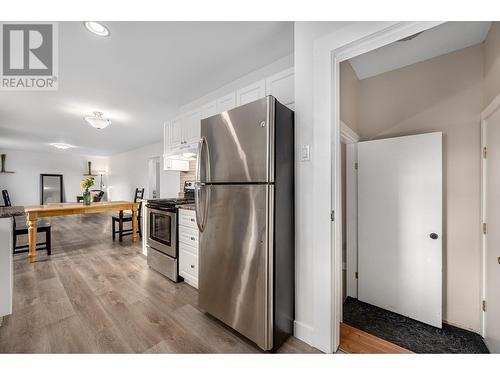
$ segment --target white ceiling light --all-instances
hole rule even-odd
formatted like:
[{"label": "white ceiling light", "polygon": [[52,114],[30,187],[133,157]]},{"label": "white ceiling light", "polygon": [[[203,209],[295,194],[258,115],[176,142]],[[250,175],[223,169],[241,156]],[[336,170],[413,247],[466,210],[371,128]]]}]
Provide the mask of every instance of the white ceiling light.
[{"label": "white ceiling light", "polygon": [[92,126],[97,129],[103,129],[110,125],[111,124],[111,120],[106,118],[102,118],[103,114],[104,113],[96,111],[93,116],[85,116],[84,119],[86,121]]},{"label": "white ceiling light", "polygon": [[69,144],[61,143],[50,143],[50,145],[56,148],[61,149],[65,149],[74,148],[75,146]]},{"label": "white ceiling light", "polygon": [[84,24],[87,30],[96,35],[100,36],[105,37],[110,35],[110,32],[108,28],[102,24],[94,21],[85,21]]}]

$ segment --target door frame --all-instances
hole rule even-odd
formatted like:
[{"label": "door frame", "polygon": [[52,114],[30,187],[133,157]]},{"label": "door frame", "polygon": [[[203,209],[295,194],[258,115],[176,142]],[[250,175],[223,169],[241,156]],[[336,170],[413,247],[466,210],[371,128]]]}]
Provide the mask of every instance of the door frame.
[{"label": "door frame", "polygon": [[[151,175],[152,173],[156,174],[155,178],[156,182],[157,192],[158,197],[156,198],[159,198],[161,186],[161,158],[160,156],[156,156],[154,157],[150,157],[148,160],[148,188],[147,195],[149,198],[153,198],[152,194],[153,190],[151,184]],[[160,168],[159,169],[158,173],[155,172],[157,172],[156,167]],[[153,171],[153,167],[154,165],[155,169]]]},{"label": "door frame", "polygon": [[[481,219],[478,230],[480,231],[481,245],[481,297],[482,301],[486,301],[486,253],[487,237],[482,228],[483,223],[487,223],[487,193],[486,189],[487,177],[487,158],[484,157],[484,151],[486,146],[486,153],[487,151],[487,131],[488,119],[498,110],[500,110],[500,93],[491,101],[481,113],[481,163]],[[481,335],[485,338],[485,311],[481,309]]]},{"label": "door frame", "polygon": [[[314,243],[315,253],[313,261],[314,276],[313,285],[313,298],[314,322],[313,345],[323,351],[329,353],[335,352],[339,347],[342,298],[342,235],[341,220],[335,220],[335,214],[341,211],[340,131],[339,98],[339,64],[343,61],[389,44],[401,39],[442,24],[443,22],[352,22],[340,29],[315,40],[313,48],[314,73],[313,90],[314,115],[313,126],[313,141],[317,160],[329,160],[330,166],[326,168],[324,162],[313,165],[313,181],[318,199],[313,200],[313,210],[319,219],[315,222],[315,236]],[[329,185],[323,182],[330,181]]]},{"label": "door frame", "polygon": [[[360,140],[359,135],[355,132],[345,123],[341,119],[340,124],[340,142],[346,145],[346,158],[345,162],[346,174],[346,179],[345,183],[346,191],[346,216],[345,221],[340,219],[341,233],[343,233],[343,226],[346,225],[346,257],[345,261],[346,265],[346,295],[350,296],[350,285],[357,282],[352,277],[353,265],[347,260],[355,258],[356,260],[355,273],[357,270],[357,183],[357,172],[355,168],[357,161],[357,144]],[[344,207],[341,207],[341,213]],[[343,313],[341,309],[341,318]]]}]

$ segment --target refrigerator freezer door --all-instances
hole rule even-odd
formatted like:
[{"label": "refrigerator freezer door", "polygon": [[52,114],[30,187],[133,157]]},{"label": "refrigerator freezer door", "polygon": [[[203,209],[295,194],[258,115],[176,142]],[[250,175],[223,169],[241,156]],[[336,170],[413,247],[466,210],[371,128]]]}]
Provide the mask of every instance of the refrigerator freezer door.
[{"label": "refrigerator freezer door", "polygon": [[[209,154],[209,169],[202,166],[199,183],[240,183],[273,182],[273,172],[272,167],[274,162],[273,155],[274,115],[273,117],[274,98],[267,97],[231,110],[202,120],[201,125],[201,137],[206,139],[206,144],[198,158],[206,158]],[[210,170],[210,176],[206,171]]]},{"label": "refrigerator freezer door", "polygon": [[210,190],[209,198],[207,206],[208,216],[204,230],[200,235],[199,296],[200,307],[253,341],[263,349],[268,350],[272,347],[272,288],[269,283],[272,278],[272,253],[268,244],[268,230],[270,217],[268,213],[270,186],[263,185],[204,185],[201,190]]}]

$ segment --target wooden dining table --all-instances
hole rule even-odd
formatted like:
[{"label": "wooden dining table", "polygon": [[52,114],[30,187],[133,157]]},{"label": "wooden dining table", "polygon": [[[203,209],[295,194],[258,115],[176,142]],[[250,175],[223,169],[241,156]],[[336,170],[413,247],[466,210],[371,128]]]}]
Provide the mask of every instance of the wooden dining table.
[{"label": "wooden dining table", "polygon": [[137,213],[139,203],[127,201],[111,201],[107,202],[92,202],[89,206],[82,203],[52,203],[44,205],[37,205],[24,207],[27,218],[29,253],[29,258],[30,262],[35,262],[36,256],[37,222],[38,218],[70,215],[85,214],[114,211],[119,211],[121,216],[123,216],[123,211],[132,210],[132,240],[137,242],[137,224],[138,226]]}]

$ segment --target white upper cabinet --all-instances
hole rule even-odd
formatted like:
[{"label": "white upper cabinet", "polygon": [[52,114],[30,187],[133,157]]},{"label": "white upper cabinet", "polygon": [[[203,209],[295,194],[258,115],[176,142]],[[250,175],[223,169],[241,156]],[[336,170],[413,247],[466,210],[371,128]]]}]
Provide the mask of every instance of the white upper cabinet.
[{"label": "white upper cabinet", "polygon": [[233,92],[220,98],[216,100],[216,113],[221,113],[225,111],[227,111],[236,107],[236,92]]},{"label": "white upper cabinet", "polygon": [[210,117],[220,112],[218,111],[217,110],[217,101],[213,101],[205,105],[200,108],[200,120]]},{"label": "white upper cabinet", "polygon": [[184,118],[184,120],[182,123],[182,130],[181,128],[182,139],[181,144],[188,144],[193,143],[198,141],[200,137],[200,111],[196,110],[187,114]]},{"label": "white upper cabinet", "polygon": [[249,103],[253,101],[257,100],[266,96],[266,83],[264,79],[255,83],[238,90],[237,89],[236,96],[236,102],[237,106]]},{"label": "white upper cabinet", "polygon": [[164,121],[163,137],[164,135],[164,152],[165,154],[170,147],[171,143],[171,137],[170,133],[171,129],[171,123],[170,121],[166,121],[165,123]]},{"label": "white upper cabinet", "polygon": [[169,131],[170,137],[169,148],[173,148],[178,147],[181,145],[182,141],[182,131],[183,119],[184,118],[180,117],[175,119],[170,122],[170,133]]},{"label": "white upper cabinet", "polygon": [[271,95],[275,97],[279,102],[293,109],[294,99],[294,70],[295,69],[291,68],[276,74],[266,79],[266,95]]},{"label": "white upper cabinet", "polygon": [[227,94],[190,112],[184,113],[178,117],[170,121],[164,122],[164,146],[165,164],[164,168],[167,170],[187,170],[188,161],[178,160],[177,155],[181,155],[187,148],[191,149],[193,145],[199,141],[201,134],[201,120],[209,117],[262,98],[269,94],[276,97],[278,101],[294,110],[294,68],[289,68],[272,76]]}]

